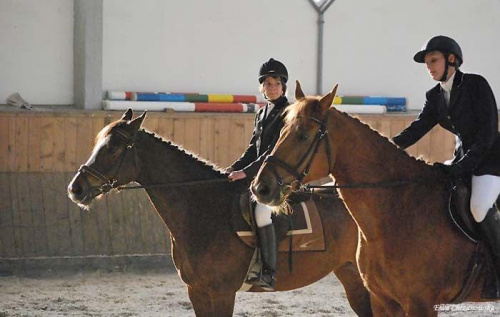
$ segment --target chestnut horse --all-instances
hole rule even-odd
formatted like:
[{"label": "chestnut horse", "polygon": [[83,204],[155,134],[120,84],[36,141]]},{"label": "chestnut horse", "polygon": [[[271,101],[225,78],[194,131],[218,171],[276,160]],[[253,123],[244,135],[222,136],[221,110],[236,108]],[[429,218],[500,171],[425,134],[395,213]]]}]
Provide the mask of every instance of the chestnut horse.
[{"label": "chestnut horse", "polygon": [[[68,187],[69,197],[82,207],[88,207],[92,200],[116,187],[135,181],[144,187],[156,210],[170,231],[173,261],[182,280],[187,284],[188,294],[197,316],[233,316],[235,295],[244,281],[254,250],[242,242],[233,229],[230,220],[238,208],[238,194],[248,189],[249,183],[230,182],[225,174],[209,163],[158,137],[140,128],[146,113],[134,119],[130,108],[120,119],[108,125],[98,134],[92,155],[75,176]],[[288,271],[287,256],[280,256],[277,291],[291,290],[314,283],[333,271],[344,286],[348,300],[353,310],[360,316],[372,316],[369,294],[363,284],[355,262],[355,255],[357,244],[357,228],[339,197],[330,196],[316,201],[325,231],[325,251],[303,252],[293,253],[293,272]],[[253,287],[250,291],[261,292],[261,288]]]},{"label": "chestnut horse", "polygon": [[[285,126],[274,149],[252,183],[252,191],[260,203],[271,205],[279,205],[291,190],[300,186],[301,182],[306,182],[330,175],[334,177],[343,200],[359,228],[358,267],[372,297],[372,309],[375,316],[437,316],[435,305],[455,302],[468,276],[468,267],[476,249],[476,244],[467,239],[451,222],[447,213],[447,190],[443,174],[423,161],[412,157],[367,125],[356,119],[331,107],[337,87],[323,97],[306,97],[297,81],[295,96],[297,101],[287,109]],[[482,274],[464,301],[481,301],[481,289],[486,276]]]}]

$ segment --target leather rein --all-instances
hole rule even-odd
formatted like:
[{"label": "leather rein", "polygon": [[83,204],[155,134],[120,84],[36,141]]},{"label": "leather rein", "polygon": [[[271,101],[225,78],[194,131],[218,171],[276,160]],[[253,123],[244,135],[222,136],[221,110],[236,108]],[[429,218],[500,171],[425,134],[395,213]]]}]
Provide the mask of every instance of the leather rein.
[{"label": "leather rein", "polygon": [[[389,181],[384,181],[372,183],[358,183],[338,185],[316,185],[302,184],[303,179],[307,176],[317,153],[322,139],[326,142],[325,148],[329,169],[329,174],[332,174],[332,167],[331,148],[330,141],[328,137],[328,129],[329,113],[329,109],[321,120],[317,118],[309,116],[302,116],[318,124],[319,128],[311,144],[308,149],[301,158],[298,163],[293,166],[270,154],[265,160],[269,165],[270,169],[275,176],[280,187],[285,186],[290,188],[293,192],[302,191],[310,192],[315,189],[326,188],[338,189],[361,188],[374,188],[393,187],[422,182],[428,180],[428,178],[420,178],[403,180]],[[290,183],[285,183],[274,165],[282,168],[296,178]],[[308,157],[310,157],[302,173],[298,172],[299,167],[303,165]]]}]

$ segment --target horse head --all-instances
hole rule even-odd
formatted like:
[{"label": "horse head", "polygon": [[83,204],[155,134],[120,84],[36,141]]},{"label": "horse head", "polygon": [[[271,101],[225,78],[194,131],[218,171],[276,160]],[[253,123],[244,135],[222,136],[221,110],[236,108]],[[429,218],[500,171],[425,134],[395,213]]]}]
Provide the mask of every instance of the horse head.
[{"label": "horse head", "polygon": [[274,206],[281,204],[291,192],[297,189],[304,182],[320,178],[329,174],[333,167],[335,156],[330,145],[328,130],[329,111],[335,97],[338,85],[323,97],[305,96],[297,80],[295,94],[296,102],[288,107],[286,111],[285,123],[275,147],[262,166],[252,184],[251,189],[256,199],[261,203]]},{"label": "horse head", "polygon": [[138,172],[136,163],[135,144],[137,133],[145,117],[146,112],[132,120],[133,113],[130,108],[123,115],[120,120],[111,123],[102,129],[96,137],[95,144],[91,154],[86,163],[82,165],[77,173],[69,184],[67,189],[70,199],[84,209],[89,206],[93,199],[102,195],[117,187],[128,183],[135,180]]}]

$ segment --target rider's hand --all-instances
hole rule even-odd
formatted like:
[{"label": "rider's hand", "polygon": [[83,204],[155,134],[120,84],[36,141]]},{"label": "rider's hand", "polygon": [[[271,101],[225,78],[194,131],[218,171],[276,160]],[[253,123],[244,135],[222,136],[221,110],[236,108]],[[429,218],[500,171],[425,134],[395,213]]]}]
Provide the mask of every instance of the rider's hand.
[{"label": "rider's hand", "polygon": [[234,181],[246,178],[247,176],[244,171],[239,170],[237,171],[232,171],[228,176],[228,178],[232,181]]}]

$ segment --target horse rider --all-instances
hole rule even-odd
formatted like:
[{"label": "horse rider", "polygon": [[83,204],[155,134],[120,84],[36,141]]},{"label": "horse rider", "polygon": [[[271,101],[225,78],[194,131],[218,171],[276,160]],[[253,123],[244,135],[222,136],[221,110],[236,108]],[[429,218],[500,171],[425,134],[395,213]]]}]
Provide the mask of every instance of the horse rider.
[{"label": "horse rider", "polygon": [[425,63],[430,76],[439,83],[426,93],[426,100],[422,110],[417,118],[404,130],[393,138],[394,143],[404,149],[414,144],[437,124],[455,135],[456,143],[454,157],[450,164],[434,163],[450,177],[471,179],[471,197],[470,206],[471,212],[490,248],[497,273],[500,277],[500,213],[494,205],[500,193],[500,134],[498,130],[498,111],[494,95],[486,79],[477,74],[465,73],[461,72],[459,68],[463,62],[462,50],[457,42],[449,37],[440,35],[429,39],[413,57],[414,61],[418,63]]},{"label": "horse rider", "polygon": [[[233,181],[244,179],[253,180],[264,161],[274,147],[280,135],[280,131],[284,124],[282,115],[284,110],[289,103],[285,95],[287,90],[288,71],[284,64],[277,60],[271,58],[260,67],[258,78],[260,91],[266,100],[266,105],[257,112],[255,119],[253,135],[247,148],[240,158],[227,169],[229,179]],[[264,290],[273,291],[276,284],[277,258],[277,244],[275,231],[271,216],[273,210],[268,206],[257,203],[254,212],[254,217],[257,227],[257,239],[262,261],[262,270],[258,277],[246,281],[247,283],[261,286]]]}]

